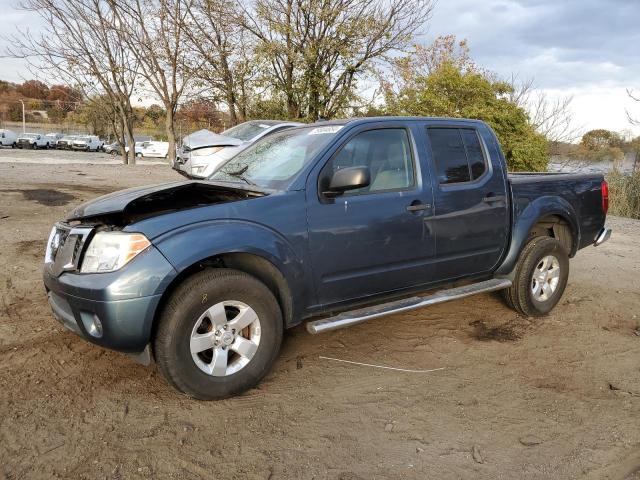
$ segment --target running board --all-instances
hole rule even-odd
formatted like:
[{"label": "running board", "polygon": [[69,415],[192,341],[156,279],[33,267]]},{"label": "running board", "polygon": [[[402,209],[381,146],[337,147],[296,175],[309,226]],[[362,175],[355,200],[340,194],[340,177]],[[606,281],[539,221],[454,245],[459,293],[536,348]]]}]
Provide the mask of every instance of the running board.
[{"label": "running board", "polygon": [[496,278],[472,284],[439,291],[430,295],[413,297],[342,313],[335,316],[308,322],[306,327],[310,334],[314,334],[350,326],[380,317],[421,308],[427,306],[458,299],[481,293],[504,289],[512,286],[512,281],[507,279],[500,279]]}]

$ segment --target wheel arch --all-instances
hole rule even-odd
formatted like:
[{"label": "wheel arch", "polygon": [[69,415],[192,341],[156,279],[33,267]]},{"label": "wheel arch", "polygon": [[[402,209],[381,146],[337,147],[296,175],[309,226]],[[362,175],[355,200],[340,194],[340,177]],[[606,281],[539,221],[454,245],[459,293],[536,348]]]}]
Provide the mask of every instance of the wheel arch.
[{"label": "wheel arch", "polygon": [[297,316],[294,311],[294,297],[288,282],[285,276],[276,265],[263,256],[246,252],[227,252],[206,257],[182,269],[171,281],[164,290],[155,311],[150,338],[154,338],[158,324],[158,320],[166,304],[175,290],[189,277],[208,268],[222,268],[233,269],[244,272],[254,277],[264,284],[274,295],[282,311],[285,328],[295,325]]},{"label": "wheel arch", "polygon": [[557,238],[566,250],[569,257],[573,257],[577,251],[580,239],[580,230],[576,212],[568,202],[560,197],[540,197],[528,205],[525,209],[518,213],[513,223],[510,244],[506,256],[496,271],[496,275],[507,276],[512,274],[515,268],[522,250],[532,235],[539,235]]}]

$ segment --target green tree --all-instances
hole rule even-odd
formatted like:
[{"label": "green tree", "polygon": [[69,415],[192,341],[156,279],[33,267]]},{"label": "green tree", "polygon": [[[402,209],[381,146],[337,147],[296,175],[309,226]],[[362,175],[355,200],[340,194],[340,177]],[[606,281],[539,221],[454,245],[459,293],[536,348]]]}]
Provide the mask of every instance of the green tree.
[{"label": "green tree", "polygon": [[580,143],[589,150],[599,150],[611,147],[621,147],[624,142],[618,133],[604,129],[594,129],[584,134]]},{"label": "green tree", "polygon": [[479,119],[488,123],[497,134],[506,158],[509,169],[515,171],[546,171],[548,159],[548,145],[544,136],[536,132],[524,110],[509,100],[508,96],[512,88],[508,83],[492,79],[489,74],[477,70],[468,64],[464,66],[445,55],[438,63],[430,66],[428,73],[421,75],[413,75],[410,81],[403,82],[397,90],[385,88],[386,109],[388,114],[455,117]]}]

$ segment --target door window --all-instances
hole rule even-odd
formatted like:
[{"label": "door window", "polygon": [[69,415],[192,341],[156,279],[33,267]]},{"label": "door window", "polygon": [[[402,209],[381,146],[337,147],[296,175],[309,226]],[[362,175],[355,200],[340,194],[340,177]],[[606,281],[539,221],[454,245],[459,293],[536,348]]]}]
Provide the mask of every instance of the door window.
[{"label": "door window", "polygon": [[469,182],[480,178],[486,170],[486,159],[476,131],[470,128],[427,128],[433,157],[436,167],[439,184],[447,184]]},{"label": "door window", "polygon": [[349,140],[325,167],[321,176],[322,180],[321,191],[326,190],[331,178],[336,171],[343,168],[362,166],[370,167],[371,181],[369,186],[347,192],[347,194],[357,194],[377,192],[404,189],[414,186],[414,163],[407,131],[401,128],[369,130],[358,134]]}]

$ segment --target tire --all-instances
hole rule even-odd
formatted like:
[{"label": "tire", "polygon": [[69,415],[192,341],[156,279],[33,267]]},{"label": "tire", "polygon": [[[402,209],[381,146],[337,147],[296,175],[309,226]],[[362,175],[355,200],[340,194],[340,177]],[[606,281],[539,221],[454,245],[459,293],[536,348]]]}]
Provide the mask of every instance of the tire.
[{"label": "tire", "polygon": [[35,143],[32,144],[32,149],[35,150],[39,149],[38,148],[37,144]]},{"label": "tire", "polygon": [[514,281],[512,286],[504,291],[504,298],[509,306],[525,316],[537,317],[546,315],[554,308],[559,301],[566,287],[569,273],[569,259],[566,251],[559,241],[554,238],[545,236],[539,236],[533,238],[526,244],[521,253],[516,268]]},{"label": "tire", "polygon": [[[159,370],[168,382],[178,390],[194,398],[202,400],[220,399],[239,394],[257,385],[269,371],[279,352],[283,334],[283,322],[281,310],[272,292],[262,283],[246,273],[230,269],[207,269],[188,278],[173,292],[162,311],[153,343],[156,362]],[[238,320],[246,322],[257,317],[248,327]],[[231,327],[235,324],[243,328],[237,332]],[[238,354],[236,350],[246,349],[245,355]],[[247,338],[252,345],[248,347]]]}]

